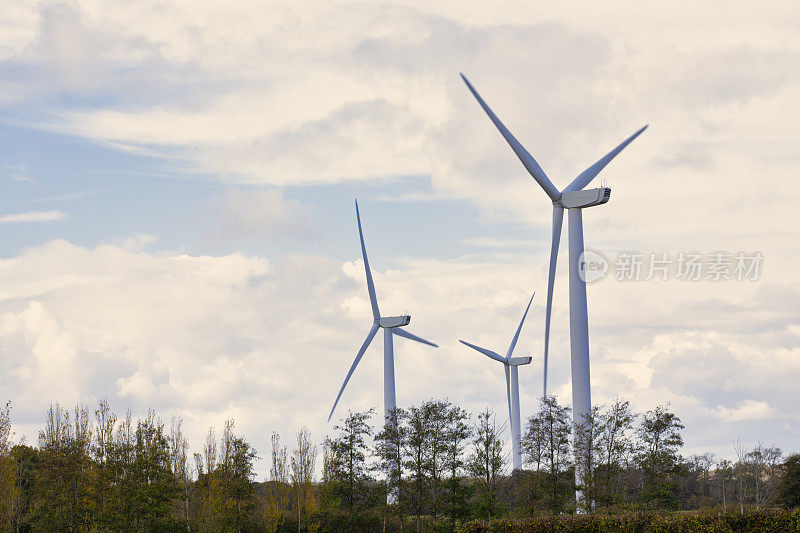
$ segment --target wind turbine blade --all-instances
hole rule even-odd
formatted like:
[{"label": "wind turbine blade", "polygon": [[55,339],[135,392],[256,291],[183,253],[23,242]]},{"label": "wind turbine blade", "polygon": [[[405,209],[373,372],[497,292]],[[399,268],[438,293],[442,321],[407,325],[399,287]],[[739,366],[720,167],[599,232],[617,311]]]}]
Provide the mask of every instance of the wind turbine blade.
[{"label": "wind turbine blade", "polygon": [[606,155],[581,173],[565,188],[563,192],[581,190],[589,184],[609,162],[637,137],[647,129],[648,125],[645,125],[628,138]]},{"label": "wind turbine blade", "polygon": [[473,95],[508,143],[526,169],[544,190],[551,200],[555,201],[560,198],[560,193],[547,176],[536,161],[531,155],[511,133],[494,113],[482,98],[462,72],[460,75]]},{"label": "wind turbine blade", "polygon": [[560,241],[563,219],[563,207],[553,205],[552,237],[548,277],[548,286],[546,306],[545,325],[543,369],[543,397],[547,397],[548,360],[550,329],[552,305],[556,266]]},{"label": "wind turbine blade", "polygon": [[514,429],[513,427],[514,423],[512,415],[511,395],[510,388],[510,370],[509,365],[505,364],[504,366],[506,383],[507,393],[507,398],[509,414],[509,427],[513,438],[514,433]]},{"label": "wind turbine blade", "polygon": [[495,352],[487,349],[485,349],[462,340],[460,340],[461,343],[495,360],[504,364],[506,363],[506,359],[501,356]]},{"label": "wind turbine blade", "polygon": [[331,411],[328,418],[328,422],[329,422],[341,396],[354,371],[364,354],[369,345],[375,336],[379,326],[374,322],[354,361],[340,389]]},{"label": "wind turbine blade", "polygon": [[392,328],[392,332],[397,335],[403,337],[434,347],[439,347],[436,344],[426,340],[411,333],[399,327]]},{"label": "wind turbine blade", "polygon": [[380,318],[380,313],[378,307],[374,284],[369,264],[365,247],[357,200],[355,202],[361,248],[366,275],[367,284],[369,296],[374,318],[376,320]]},{"label": "wind turbine blade", "polygon": [[517,329],[509,347],[506,358],[508,360],[512,355],[518,340],[523,324],[528,312],[532,302],[533,298],[535,295],[535,290],[525,311]]}]

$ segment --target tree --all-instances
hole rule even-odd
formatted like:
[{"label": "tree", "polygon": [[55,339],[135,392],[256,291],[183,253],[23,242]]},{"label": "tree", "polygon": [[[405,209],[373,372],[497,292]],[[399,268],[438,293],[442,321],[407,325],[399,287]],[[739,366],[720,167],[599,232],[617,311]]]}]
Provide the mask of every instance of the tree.
[{"label": "tree", "polygon": [[255,450],[241,436],[237,436],[234,432],[235,424],[233,419],[226,420],[221,443],[219,463],[217,472],[220,482],[224,505],[224,514],[227,519],[227,526],[238,533],[247,526],[248,517],[254,505],[252,485],[253,469],[253,462],[257,455]]},{"label": "tree", "polygon": [[466,515],[466,491],[462,482],[463,475],[466,464],[463,452],[464,448],[463,443],[472,436],[472,430],[468,423],[469,416],[466,411],[457,406],[452,406],[447,412],[447,423],[443,434],[444,448],[444,466],[449,476],[447,481],[448,495],[447,501],[451,520],[451,526],[454,531],[457,519]]},{"label": "tree", "polygon": [[547,433],[545,430],[545,423],[541,409],[537,414],[530,416],[527,422],[526,428],[521,441],[521,445],[526,464],[531,465],[536,473],[541,471],[543,464],[544,451],[547,443]]},{"label": "tree", "polygon": [[55,529],[76,531],[81,528],[88,528],[90,521],[91,486],[89,449],[92,441],[87,409],[83,406],[76,406],[74,425],[71,421],[69,411],[62,408],[58,403],[48,409],[45,427],[39,434],[39,465],[37,469],[35,486],[37,490],[33,511],[32,524],[35,529]]},{"label": "tree", "polygon": [[437,516],[442,502],[442,496],[441,491],[442,479],[447,467],[446,461],[447,447],[446,431],[449,423],[452,406],[448,400],[430,400],[425,404],[428,411],[429,429],[428,464],[431,482],[430,503],[433,521],[433,529],[436,529]]},{"label": "tree", "polygon": [[583,512],[592,512],[594,508],[594,503],[597,496],[597,489],[596,472],[594,467],[603,453],[598,436],[601,432],[600,406],[593,406],[589,412],[583,415],[574,428],[574,435],[573,452],[575,468],[579,472],[582,485],[578,487],[581,495],[577,503]]},{"label": "tree", "polygon": [[747,455],[747,460],[752,471],[751,475],[753,480],[755,504],[757,509],[766,504],[772,499],[779,477],[780,460],[782,456],[782,450],[774,446],[770,447],[764,447],[760,441]]},{"label": "tree", "polygon": [[416,529],[420,532],[420,520],[429,498],[428,491],[429,453],[431,432],[430,423],[431,410],[429,404],[422,404],[418,406],[412,406],[405,412],[404,421],[406,427],[404,443],[404,457],[403,466],[409,470],[409,494],[407,495],[410,506],[416,516]]},{"label": "tree", "polygon": [[782,466],[782,472],[776,488],[776,492],[775,501],[784,507],[789,508],[796,508],[800,507],[800,454],[792,454],[784,462]]},{"label": "tree", "polygon": [[114,522],[111,509],[112,487],[114,480],[114,433],[117,417],[111,410],[107,399],[102,399],[95,411],[95,420],[96,430],[95,434],[94,455],[96,464],[95,501],[97,516],[96,520],[98,524],[110,528]]},{"label": "tree", "polygon": [[733,463],[728,460],[721,460],[716,466],[713,476],[718,487],[719,496],[722,501],[723,507],[723,511],[727,512],[727,502],[730,491],[730,486],[731,482],[734,478],[734,472]]},{"label": "tree", "polygon": [[182,502],[182,512],[187,532],[191,532],[190,521],[190,512],[189,501],[192,482],[190,469],[187,456],[189,445],[182,432],[183,419],[174,417],[172,419],[169,439],[170,459],[170,468],[179,488]]},{"label": "tree", "polygon": [[365,490],[365,483],[368,478],[366,459],[368,449],[367,440],[372,434],[372,429],[367,422],[374,413],[374,409],[363,412],[348,412],[348,416],[342,420],[340,424],[334,427],[340,434],[331,441],[332,456],[337,460],[332,466],[332,476],[340,492],[342,501],[349,512],[352,516],[366,497]]},{"label": "tree", "polygon": [[668,410],[668,406],[661,405],[643,414],[642,420],[636,431],[642,445],[638,454],[639,465],[643,472],[645,483],[640,497],[645,504],[657,507],[675,508],[677,501],[675,496],[676,484],[675,479],[681,460],[678,451],[683,444],[683,440],[680,431],[684,426],[676,415]]},{"label": "tree", "polygon": [[134,458],[130,475],[126,477],[129,484],[128,493],[134,495],[130,505],[132,512],[129,522],[137,529],[150,531],[165,527],[169,523],[172,513],[172,500],[179,494],[176,479],[171,470],[169,441],[164,429],[164,424],[153,411],[149,410],[146,418],[138,421],[135,434]]},{"label": "tree", "polygon": [[15,517],[15,504],[18,500],[16,478],[16,471],[14,459],[11,450],[12,448],[10,439],[11,435],[10,402],[7,402],[5,406],[0,409],[0,516],[2,516],[2,524],[11,530]]},{"label": "tree", "polygon": [[314,505],[313,478],[317,452],[316,447],[312,444],[310,431],[304,427],[297,433],[297,447],[293,454],[291,462],[291,476],[297,504],[298,526],[298,533],[304,518],[308,517]]},{"label": "tree", "polygon": [[628,402],[617,398],[610,406],[600,412],[599,424],[598,445],[601,451],[601,455],[596,466],[594,478],[598,485],[595,495],[597,502],[602,505],[611,505],[621,503],[623,499],[619,485],[619,476],[624,470],[629,456],[633,449],[633,445],[630,435],[635,417],[631,410]]},{"label": "tree", "polygon": [[488,408],[479,415],[474,429],[473,446],[473,452],[467,464],[470,472],[476,479],[479,489],[480,499],[478,503],[478,515],[484,518],[490,518],[496,515],[498,511],[497,504],[497,491],[498,479],[504,469],[504,460],[502,452],[503,442],[500,438],[493,413]]},{"label": "tree", "polygon": [[398,513],[402,515],[402,508],[399,504],[400,500],[400,488],[402,481],[402,454],[405,437],[406,429],[401,422],[407,416],[402,408],[396,408],[384,418],[384,428],[374,436],[374,443],[375,455],[377,459],[376,469],[386,476],[386,489],[389,503],[396,505]]},{"label": "tree", "polygon": [[568,406],[561,406],[554,395],[540,399],[540,408],[538,416],[540,427],[543,437],[542,461],[546,468],[547,474],[545,481],[544,492],[547,496],[546,503],[552,513],[563,513],[574,495],[574,477],[570,472],[570,437],[572,433],[571,410]]},{"label": "tree", "polygon": [[288,488],[289,474],[287,447],[280,444],[280,435],[273,431],[271,439],[271,462],[268,487],[266,489],[266,515],[268,526],[272,532],[277,531],[283,521],[283,517],[289,511],[290,497]]}]

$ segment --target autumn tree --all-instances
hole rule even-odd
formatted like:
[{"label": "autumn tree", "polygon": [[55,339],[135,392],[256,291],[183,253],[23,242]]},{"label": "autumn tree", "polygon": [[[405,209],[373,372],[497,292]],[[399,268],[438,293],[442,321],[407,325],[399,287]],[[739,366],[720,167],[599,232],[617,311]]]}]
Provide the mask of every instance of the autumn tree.
[{"label": "autumn tree", "polygon": [[298,533],[300,532],[301,525],[308,517],[315,506],[313,486],[313,481],[317,452],[317,448],[313,445],[310,431],[304,427],[297,433],[297,447],[292,455],[291,464],[291,476],[297,510],[298,526]]},{"label": "autumn tree", "polygon": [[271,438],[271,462],[268,482],[266,489],[266,507],[265,511],[268,528],[274,532],[282,525],[284,516],[288,514],[290,506],[289,479],[289,470],[287,450],[286,445],[282,446],[279,433],[273,432]]}]

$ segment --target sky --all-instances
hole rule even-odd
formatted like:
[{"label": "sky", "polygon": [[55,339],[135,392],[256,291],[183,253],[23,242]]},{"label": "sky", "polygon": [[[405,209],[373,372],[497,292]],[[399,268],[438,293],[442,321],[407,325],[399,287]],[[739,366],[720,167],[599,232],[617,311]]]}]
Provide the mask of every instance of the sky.
[{"label": "sky", "polygon": [[[503,368],[458,343],[461,338],[504,353],[532,291],[537,291],[516,352],[534,357],[520,372],[522,415],[532,415],[541,394],[545,293],[551,217],[550,201],[520,164],[458,77],[463,71],[559,188],[645,123],[651,126],[598,177],[614,189],[609,203],[584,211],[585,245],[607,261],[606,277],[587,285],[593,404],[606,404],[621,395],[639,412],[668,403],[686,425],[684,455],[708,451],[731,458],[735,441],[800,451],[800,298],[797,164],[800,160],[800,46],[796,3],[668,3],[403,2],[188,2],[12,2],[0,12],[0,365],[2,401],[11,400],[15,439],[34,443],[49,403],[96,405],[104,397],[116,412],[181,417],[192,448],[198,450],[208,428],[230,419],[259,453],[257,480],[266,476],[269,436],[277,430],[290,445],[300,426],[307,426],[318,443],[333,427],[325,419],[372,319],[358,242],[353,199],[358,198],[381,311],[412,314],[409,331],[440,344],[438,350],[401,339],[394,342],[399,406],[445,397],[475,413],[488,405],[506,423]],[[571,404],[565,228],[555,290],[549,391]],[[363,357],[334,415],[382,406],[381,339]],[[705,269],[698,280],[680,279],[676,260],[700,255]],[[734,279],[737,254],[758,260],[758,273]],[[650,259],[665,254],[669,271],[649,276]],[[641,279],[626,279],[625,260],[642,261]],[[714,279],[712,263],[729,266],[733,279]]]}]

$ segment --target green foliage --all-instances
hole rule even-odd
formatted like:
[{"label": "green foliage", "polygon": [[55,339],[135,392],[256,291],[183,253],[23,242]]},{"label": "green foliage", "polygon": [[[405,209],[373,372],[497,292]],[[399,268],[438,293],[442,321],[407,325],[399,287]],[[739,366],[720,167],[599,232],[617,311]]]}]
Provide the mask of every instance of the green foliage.
[{"label": "green foliage", "polygon": [[474,502],[475,515],[488,518],[497,515],[500,511],[497,499],[498,483],[504,468],[504,459],[502,454],[503,442],[500,438],[494,415],[487,409],[478,415],[473,434],[473,452],[467,463],[467,469],[474,478],[477,486],[477,497]]},{"label": "green foliage", "polygon": [[337,495],[350,514],[355,514],[370,498],[367,492],[368,466],[366,461],[368,452],[368,439],[373,433],[372,427],[367,423],[374,413],[374,409],[368,411],[359,413],[349,412],[347,417],[338,425],[333,428],[339,431],[339,435],[330,441],[330,482],[332,489]]},{"label": "green foliage", "polygon": [[577,515],[547,516],[514,521],[508,519],[489,521],[470,521],[458,530],[462,533],[526,533],[530,532],[559,533],[610,533],[614,532],[635,533],[680,533],[691,532],[726,533],[744,531],[755,533],[787,533],[800,531],[800,510],[790,511],[770,509],[741,514],[737,513],[712,514],[708,513],[685,513],[661,514],[652,512],[646,513],[630,513],[615,515]]},{"label": "green foliage", "polygon": [[795,454],[788,457],[783,464],[783,470],[778,483],[776,498],[776,502],[785,507],[790,508],[800,508],[800,454]]},{"label": "green foliage", "polygon": [[[735,445],[738,460],[714,462],[713,454],[699,454],[684,460],[680,455],[682,423],[663,405],[638,417],[632,414],[627,403],[618,399],[611,407],[594,409],[588,427],[574,429],[568,408],[549,397],[529,420],[524,443],[527,469],[506,474],[501,433],[490,411],[483,411],[470,425],[468,413],[446,401],[431,400],[395,413],[371,443],[370,412],[351,414],[337,427],[338,435],[324,439],[321,483],[313,482],[315,449],[308,430],[301,431],[292,456],[274,433],[272,467],[267,483],[253,482],[254,448],[235,432],[234,421],[227,420],[220,440],[211,428],[192,469],[180,420],[174,418],[168,435],[163,422],[151,411],[138,420],[129,412],[120,420],[102,400],[91,421],[86,406],[69,411],[56,404],[50,407],[36,447],[11,443],[10,408],[0,409],[0,531],[382,531],[598,531],[797,531],[800,527],[800,511],[766,509],[767,501],[791,508],[800,504],[800,456],[794,455],[781,463],[782,451],[776,447]],[[584,479],[584,493],[594,495],[594,505],[581,508],[594,514],[576,515],[574,465],[594,467]],[[399,489],[400,505],[386,505],[387,489]],[[373,477],[376,469],[389,478],[388,484]],[[476,518],[503,518],[489,522],[464,522]]]},{"label": "green foliage", "polygon": [[677,508],[676,489],[676,476],[680,474],[682,466],[678,449],[684,444],[680,432],[684,427],[679,418],[665,406],[657,406],[654,410],[648,411],[642,416],[642,420],[637,430],[641,445],[637,457],[638,463],[644,475],[644,486],[639,499],[650,508]]}]

